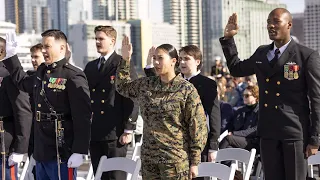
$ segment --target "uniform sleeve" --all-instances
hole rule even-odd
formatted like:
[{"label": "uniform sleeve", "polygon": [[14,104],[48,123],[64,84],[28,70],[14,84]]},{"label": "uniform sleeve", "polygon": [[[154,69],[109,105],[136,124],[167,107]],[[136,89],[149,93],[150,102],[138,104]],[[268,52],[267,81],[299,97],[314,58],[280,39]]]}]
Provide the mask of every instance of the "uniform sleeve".
[{"label": "uniform sleeve", "polygon": [[122,59],[120,62],[119,66],[118,64],[116,79],[115,83],[117,92],[123,96],[128,98],[135,99],[139,96],[140,89],[142,78],[138,79],[133,81],[130,77],[130,61],[129,61]]},{"label": "uniform sleeve", "polygon": [[87,154],[88,152],[90,139],[91,123],[91,111],[90,96],[88,84],[85,76],[83,72],[79,72],[74,76],[68,80],[66,87],[67,87],[68,95],[71,108],[71,112],[73,123],[74,134],[74,138],[72,146],[72,153]]},{"label": "uniform sleeve", "polygon": [[13,83],[11,79],[7,79],[7,93],[9,97],[12,107],[14,118],[14,132],[13,136],[14,138],[13,145],[11,145],[13,152],[21,154],[27,153],[28,151],[29,138],[30,136],[32,121],[32,113],[28,94],[24,92],[18,90],[16,86]]},{"label": "uniform sleeve", "polygon": [[228,67],[231,75],[235,77],[239,77],[248,76],[255,74],[254,70],[255,62],[255,57],[254,55],[252,56],[248,59],[241,61],[238,56],[237,48],[235,42],[233,38],[229,39],[224,39],[223,37],[219,39],[222,47],[222,49],[226,58],[227,64]]},{"label": "uniform sleeve", "polygon": [[189,145],[190,152],[189,157],[191,165],[197,165],[200,163],[201,157],[201,153],[206,145],[208,132],[205,113],[199,96],[195,88],[194,87],[192,91],[188,96],[186,101],[185,112],[185,118],[186,122],[189,126],[189,132],[190,136]]},{"label": "uniform sleeve", "polygon": [[32,94],[34,78],[34,76],[28,76],[28,75],[25,71],[24,73],[23,67],[22,67],[17,55],[15,55],[3,61],[4,65],[5,63],[6,68],[9,72],[12,78],[14,84],[21,90],[30,94]]},{"label": "uniform sleeve", "polygon": [[[209,126],[210,130],[208,135],[209,147],[210,150],[218,150],[219,144],[218,139],[220,135],[221,123],[221,117],[220,104],[218,99],[217,96],[216,96],[214,100],[210,115],[209,116]],[[216,89],[215,87],[215,91],[217,95]]]},{"label": "uniform sleeve", "polygon": [[320,128],[320,76],[320,70],[319,72],[320,64],[320,58],[318,52],[313,52],[310,56],[307,63],[306,74],[306,78],[308,89],[309,97],[311,108],[311,129],[309,141],[309,144],[319,146],[320,144],[319,140]]},{"label": "uniform sleeve", "polygon": [[[122,97],[122,102],[123,114],[125,122],[124,127],[125,130],[134,130],[139,113],[139,107],[138,102],[131,100],[130,98]],[[133,63],[131,60],[130,73],[130,79],[132,80],[136,80],[138,77],[133,65]]]}]

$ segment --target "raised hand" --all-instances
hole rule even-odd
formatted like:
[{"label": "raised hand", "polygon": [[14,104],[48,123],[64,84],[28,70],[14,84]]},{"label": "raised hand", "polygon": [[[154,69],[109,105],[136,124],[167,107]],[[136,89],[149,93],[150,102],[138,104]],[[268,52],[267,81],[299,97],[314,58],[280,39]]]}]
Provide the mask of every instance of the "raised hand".
[{"label": "raised hand", "polygon": [[17,46],[16,33],[13,31],[9,31],[6,35],[6,57],[4,59],[10,58],[11,57],[15,55],[17,50]]},{"label": "raised hand", "polygon": [[131,59],[132,51],[132,44],[131,44],[129,39],[128,36],[125,35],[122,41],[122,46],[121,50],[122,54],[122,58],[125,60],[129,60]]},{"label": "raised hand", "polygon": [[147,65],[152,65],[153,63],[153,59],[155,55],[155,49],[156,49],[153,45],[149,50],[149,51],[147,59]]},{"label": "raised hand", "polygon": [[224,37],[228,39],[234,37],[232,36],[236,35],[239,29],[239,27],[237,23],[238,23],[238,18],[236,13],[233,13],[232,16],[229,17],[228,23],[225,28],[224,33]]}]

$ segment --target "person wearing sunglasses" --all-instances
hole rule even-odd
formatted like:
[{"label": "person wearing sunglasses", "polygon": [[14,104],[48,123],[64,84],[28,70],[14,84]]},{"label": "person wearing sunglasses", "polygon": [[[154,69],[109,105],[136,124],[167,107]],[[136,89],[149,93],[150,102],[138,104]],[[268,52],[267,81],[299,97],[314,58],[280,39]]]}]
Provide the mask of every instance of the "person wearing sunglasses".
[{"label": "person wearing sunglasses", "polygon": [[258,150],[257,124],[258,120],[258,114],[259,108],[258,104],[259,98],[259,89],[257,85],[253,86],[249,86],[244,90],[243,97],[244,105],[240,107],[235,110],[233,118],[227,126],[228,128],[229,134],[221,141],[220,145],[220,149],[229,148],[243,148],[249,150],[252,148],[256,148]]}]

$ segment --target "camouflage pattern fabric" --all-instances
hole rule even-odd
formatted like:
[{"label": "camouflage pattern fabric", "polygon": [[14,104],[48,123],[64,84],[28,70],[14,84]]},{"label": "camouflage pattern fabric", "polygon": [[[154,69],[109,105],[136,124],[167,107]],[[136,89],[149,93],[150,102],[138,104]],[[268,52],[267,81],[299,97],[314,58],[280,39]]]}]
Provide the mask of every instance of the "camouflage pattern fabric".
[{"label": "camouflage pattern fabric", "polygon": [[142,173],[142,178],[146,180],[189,180],[189,164],[188,161],[172,164],[160,164],[146,163],[142,163],[142,167],[141,171]]},{"label": "camouflage pattern fabric", "polygon": [[199,96],[195,87],[190,83],[178,75],[170,82],[166,84],[161,81],[159,76],[146,77],[131,81],[129,69],[130,63],[129,61],[122,60],[117,70],[116,82],[116,89],[123,96],[131,98],[139,103],[144,122],[143,131],[143,142],[141,152],[141,158],[143,163],[158,164],[173,164],[186,161],[193,165],[198,165],[200,162],[200,157],[207,140],[207,129],[205,113]]}]

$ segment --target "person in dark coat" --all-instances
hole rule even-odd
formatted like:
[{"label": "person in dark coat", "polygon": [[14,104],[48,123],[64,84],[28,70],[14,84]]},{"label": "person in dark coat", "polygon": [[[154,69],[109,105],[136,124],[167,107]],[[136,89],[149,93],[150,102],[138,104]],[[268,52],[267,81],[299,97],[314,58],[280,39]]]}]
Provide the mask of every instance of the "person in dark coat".
[{"label": "person in dark coat", "polygon": [[[118,65],[123,58],[115,52],[114,48],[117,37],[117,32],[112,26],[97,26],[94,30],[95,34],[97,51],[101,56],[87,64],[84,71],[88,79],[91,97],[91,103],[93,115],[91,131],[92,130],[90,145],[90,152],[94,173],[97,171],[98,166],[101,156],[105,155],[109,158],[116,157],[126,157],[127,149],[127,144],[131,142],[133,130],[135,129],[135,123],[138,117],[139,110],[139,106],[130,99],[123,96],[118,93],[115,88],[116,70]],[[102,180],[125,179],[126,177],[126,173],[122,171],[113,171],[111,172],[103,173]],[[132,63],[130,75],[133,80],[137,78],[137,74]]]},{"label": "person in dark coat", "polygon": [[[35,73],[30,76],[24,71],[16,54],[17,43],[15,33],[10,31],[7,35],[7,56],[3,62],[18,88],[33,95],[35,104],[34,141],[34,149],[33,156],[36,161],[36,173],[37,179],[42,180],[56,179],[60,176],[62,180],[76,179],[76,170],[83,162],[83,156],[88,154],[90,134],[91,118],[91,111],[89,89],[85,74],[79,69],[69,64],[65,58],[67,38],[63,32],[59,30],[51,29],[42,33],[42,42],[43,48],[42,50],[45,62],[40,65]],[[60,131],[57,136],[56,130]]]},{"label": "person in dark coat", "polygon": [[[6,180],[12,180],[17,179],[18,171],[18,165],[23,159],[24,154],[27,153],[32,120],[32,114],[30,105],[29,101],[29,97],[27,93],[22,92],[15,86],[9,73],[6,69],[4,64],[0,60],[0,120],[2,128],[4,132],[4,142],[1,142],[0,147],[2,147],[2,143],[4,143],[6,163],[5,176]],[[0,59],[4,59],[6,52],[6,40],[0,37]],[[2,160],[0,161],[0,166],[2,166]],[[1,167],[0,174],[2,174],[2,169]],[[2,155],[0,158],[2,159]]]},{"label": "person in dark coat", "polygon": [[250,151],[253,147],[257,149],[258,136],[257,138],[257,131],[258,115],[259,107],[258,103],[259,99],[259,90],[258,86],[248,86],[244,91],[243,96],[245,106],[239,107],[234,111],[233,120],[229,122],[227,126],[229,134],[220,143],[220,149],[229,148],[242,148]]},{"label": "person in dark coat", "polygon": [[273,41],[271,44],[258,47],[251,57],[243,61],[239,59],[236,45],[233,36],[236,35],[239,28],[236,13],[230,17],[225,29],[224,36],[220,40],[227,63],[231,75],[236,77],[256,74],[260,91],[258,133],[261,139],[260,145],[262,161],[266,180],[281,180],[285,179],[296,180],[301,180],[306,178],[307,174],[307,158],[317,153],[319,146],[320,122],[320,58],[318,52],[295,42],[290,35],[290,30],[292,27],[292,16],[289,11],[283,8],[275,8],[269,15],[267,21],[267,29],[269,34],[269,38]]}]

